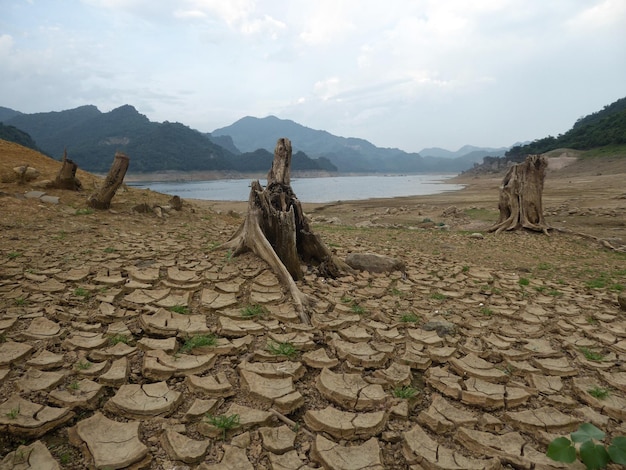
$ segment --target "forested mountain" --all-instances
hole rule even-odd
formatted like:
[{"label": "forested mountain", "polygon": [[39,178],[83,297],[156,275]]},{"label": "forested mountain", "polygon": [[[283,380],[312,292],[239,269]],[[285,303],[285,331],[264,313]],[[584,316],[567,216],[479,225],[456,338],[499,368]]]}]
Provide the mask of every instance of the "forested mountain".
[{"label": "forested mountain", "polygon": [[512,156],[542,153],[559,148],[570,148],[580,150],[586,150],[597,147],[626,144],[626,97],[616,101],[599,111],[586,116],[578,120],[569,131],[556,137],[550,136],[539,139],[525,145],[512,147],[505,155]]},{"label": "forested mountain", "polygon": [[294,150],[300,150],[312,157],[324,157],[331,161],[342,172],[417,172],[425,170],[423,159],[418,153],[407,153],[398,149],[380,148],[363,139],[339,137],[322,130],[315,130],[301,125],[293,121],[280,119],[274,116],[258,118],[248,116],[241,119],[229,126],[214,130],[212,136],[230,136],[237,147],[243,151],[261,148],[268,150],[273,150],[278,138],[287,136],[292,142]]},{"label": "forested mountain", "polygon": [[40,151],[36,144],[29,134],[13,126],[8,126],[0,122],[0,139],[10,141],[35,150]]},{"label": "forested mountain", "polygon": [[[27,114],[16,112],[5,122],[31,135],[43,151],[54,158],[60,158],[66,148],[69,157],[85,170],[95,172],[107,172],[117,151],[123,151],[131,157],[129,172],[182,171],[212,170],[223,171],[251,171],[260,166],[259,160],[265,161],[265,155],[254,153],[241,153],[228,137],[213,138],[179,123],[163,122],[152,122],[129,104],[103,114],[94,106],[84,106],[67,111]],[[299,166],[305,170],[337,170],[326,160],[313,160],[304,155],[298,157]],[[268,165],[263,167],[264,172],[272,165]]]}]

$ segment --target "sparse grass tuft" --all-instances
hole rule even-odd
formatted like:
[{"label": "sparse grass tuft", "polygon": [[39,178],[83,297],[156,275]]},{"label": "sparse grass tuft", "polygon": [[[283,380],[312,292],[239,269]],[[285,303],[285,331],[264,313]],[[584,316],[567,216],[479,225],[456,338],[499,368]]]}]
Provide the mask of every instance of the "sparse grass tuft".
[{"label": "sparse grass tuft", "polygon": [[22,253],[18,252],[11,252],[7,255],[9,259],[14,259],[19,257],[22,256]]},{"label": "sparse grass tuft", "polygon": [[112,253],[116,251],[115,248],[111,247],[106,247],[104,250],[105,253]]},{"label": "sparse grass tuft", "polygon": [[85,370],[89,369],[92,365],[92,363],[88,361],[82,360],[81,360],[75,364],[74,367],[78,370]]},{"label": "sparse grass tuft", "polygon": [[584,356],[587,360],[598,362],[603,360],[604,359],[604,355],[600,353],[593,351],[588,348],[582,346],[579,350]]},{"label": "sparse grass tuft", "polygon": [[610,390],[606,388],[596,386],[586,391],[592,396],[600,400],[606,399],[610,394]]},{"label": "sparse grass tuft", "polygon": [[90,292],[87,290],[83,288],[79,287],[80,288],[76,288],[74,292],[74,295],[79,297],[83,297],[83,299],[88,299],[90,296]]},{"label": "sparse grass tuft", "polygon": [[436,300],[444,301],[447,297],[446,295],[441,293],[436,292],[432,294],[431,294],[430,298]]},{"label": "sparse grass tuft", "polygon": [[20,410],[19,406],[15,408],[12,408],[10,411],[6,413],[6,416],[10,419],[17,419],[18,415],[20,414]]},{"label": "sparse grass tuft", "polygon": [[94,213],[93,209],[88,208],[84,208],[82,209],[78,209],[75,211],[75,215],[89,215]]},{"label": "sparse grass tuft", "polygon": [[15,305],[18,306],[23,306],[27,305],[28,302],[27,301],[25,298],[20,297],[15,299]]},{"label": "sparse grass tuft", "polygon": [[207,415],[206,418],[209,423],[217,428],[222,430],[222,437],[224,441],[226,438],[226,433],[230,430],[238,426],[240,422],[240,418],[238,414],[231,415],[218,415],[220,416]]},{"label": "sparse grass tuft", "polygon": [[521,277],[518,282],[520,286],[528,286],[530,284],[530,280],[527,278]]},{"label": "sparse grass tuft", "polygon": [[410,386],[402,386],[400,387],[396,387],[393,391],[393,396],[397,398],[408,399],[413,398],[418,392],[418,390]]},{"label": "sparse grass tuft", "polygon": [[415,323],[419,322],[420,318],[419,316],[413,313],[404,313],[400,318],[400,322],[407,323]]},{"label": "sparse grass tuft", "polygon": [[271,354],[285,356],[291,359],[297,355],[298,351],[293,344],[288,342],[281,343],[277,343],[268,343],[267,349]]},{"label": "sparse grass tuft", "polygon": [[245,318],[261,318],[267,315],[269,312],[266,307],[256,304],[254,305],[249,305],[241,310],[241,316]]},{"label": "sparse grass tuft", "polygon": [[213,335],[197,335],[193,336],[186,340],[180,350],[183,353],[187,353],[191,351],[196,348],[208,346],[215,346],[217,343],[217,338]]},{"label": "sparse grass tuft", "polygon": [[481,309],[481,313],[486,316],[491,317],[493,314],[494,313],[490,308],[486,307],[482,307]]},{"label": "sparse grass tuft", "polygon": [[350,308],[352,312],[358,314],[358,315],[362,315],[366,313],[366,309],[357,303],[355,302],[354,301]]},{"label": "sparse grass tuft", "polygon": [[182,314],[189,314],[189,309],[187,306],[181,305],[175,305],[171,307],[169,307],[169,310],[175,313]]},{"label": "sparse grass tuft", "polygon": [[109,339],[109,345],[114,346],[120,343],[128,344],[131,340],[125,335],[119,334],[115,334],[117,335],[110,336]]},{"label": "sparse grass tuft", "polygon": [[69,389],[75,391],[79,390],[80,388],[80,384],[79,382],[75,380],[76,381],[72,381],[68,386]]}]

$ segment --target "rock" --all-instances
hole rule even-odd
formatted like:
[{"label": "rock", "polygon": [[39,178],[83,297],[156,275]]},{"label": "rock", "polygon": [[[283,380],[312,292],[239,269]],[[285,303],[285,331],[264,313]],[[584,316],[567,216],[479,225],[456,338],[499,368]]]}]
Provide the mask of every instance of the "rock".
[{"label": "rock", "polygon": [[358,270],[379,273],[397,271],[406,272],[406,266],[403,261],[395,258],[371,253],[359,254],[361,253],[350,253],[346,258],[346,263],[351,267]]},{"label": "rock", "polygon": [[430,331],[436,331],[439,337],[444,337],[450,335],[452,336],[456,334],[457,328],[455,324],[446,320],[440,319],[442,320],[432,320],[425,323],[421,326],[423,330]]},{"label": "rock", "polygon": [[478,232],[474,232],[469,235],[469,238],[476,239],[484,239],[485,237],[482,233]]},{"label": "rock", "polygon": [[[40,176],[40,172],[36,168],[25,165],[24,166],[14,167],[13,171],[17,174],[21,181],[25,181],[26,182],[34,180]],[[36,196],[39,197],[41,196]]]}]

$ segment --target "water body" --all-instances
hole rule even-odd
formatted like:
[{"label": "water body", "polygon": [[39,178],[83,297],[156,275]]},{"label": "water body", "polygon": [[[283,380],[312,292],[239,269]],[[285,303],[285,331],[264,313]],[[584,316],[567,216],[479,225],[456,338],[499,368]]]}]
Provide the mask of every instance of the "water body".
[{"label": "water body", "polygon": [[[292,178],[291,183],[292,188],[301,202],[318,203],[376,198],[387,198],[434,194],[462,189],[463,185],[444,182],[455,175],[412,174],[408,175],[343,176],[308,178]],[[184,199],[192,199],[230,201],[247,201],[250,189],[250,179],[227,179],[219,180],[178,182],[152,182],[130,183],[132,187],[147,188],[164,194],[177,195]],[[266,184],[266,180],[260,180],[262,185]]]}]

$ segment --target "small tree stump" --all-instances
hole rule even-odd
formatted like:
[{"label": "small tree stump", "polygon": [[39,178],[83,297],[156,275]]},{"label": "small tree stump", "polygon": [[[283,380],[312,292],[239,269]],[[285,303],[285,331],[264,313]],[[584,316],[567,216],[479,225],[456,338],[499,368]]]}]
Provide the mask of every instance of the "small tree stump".
[{"label": "small tree stump", "polygon": [[334,256],[317,235],[311,230],[300,204],[290,185],[290,170],[292,151],[291,142],[286,138],[279,138],[276,145],[272,167],[268,173],[266,189],[262,187],[258,180],[252,181],[246,218],[233,236],[223,247],[233,249],[233,257],[250,250],[267,262],[290,292],[301,320],[308,325],[310,321],[306,308],[309,304],[309,300],[298,288],[295,281],[303,279],[302,262],[317,265],[319,272],[326,277],[336,277],[342,271],[353,272],[352,268]]},{"label": "small tree stump", "polygon": [[542,195],[547,164],[546,158],[540,155],[528,155],[524,162],[512,166],[506,174],[500,187],[499,209],[500,213],[498,222],[488,230],[498,233],[504,230],[516,230],[522,228],[542,232],[547,235],[550,228],[545,221],[542,206]]},{"label": "small tree stump", "polygon": [[52,182],[51,187],[61,189],[74,190],[72,191],[80,190],[82,186],[81,182],[76,177],[76,173],[78,168],[77,164],[70,159],[67,158],[67,151],[65,148],[63,158],[63,164],[53,183]]},{"label": "small tree stump", "polygon": [[117,190],[122,183],[129,165],[129,157],[121,152],[116,152],[113,163],[103,184],[96,193],[92,194],[88,199],[88,205],[93,208],[104,210],[110,208],[112,198],[114,197]]}]

